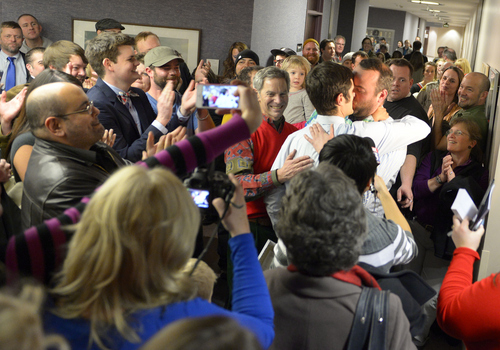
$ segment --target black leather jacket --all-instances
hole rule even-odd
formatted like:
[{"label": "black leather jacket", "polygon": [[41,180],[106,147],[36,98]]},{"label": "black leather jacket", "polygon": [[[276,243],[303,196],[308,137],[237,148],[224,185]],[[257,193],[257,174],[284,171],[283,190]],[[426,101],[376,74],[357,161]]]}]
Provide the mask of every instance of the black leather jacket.
[{"label": "black leather jacket", "polygon": [[67,209],[76,205],[85,196],[89,195],[110,176],[111,172],[119,167],[127,164],[112,148],[101,142],[96,143],[89,151],[76,148],[58,143],[36,138],[25,176],[22,203],[22,228],[25,229],[41,223],[45,220],[61,214]]}]

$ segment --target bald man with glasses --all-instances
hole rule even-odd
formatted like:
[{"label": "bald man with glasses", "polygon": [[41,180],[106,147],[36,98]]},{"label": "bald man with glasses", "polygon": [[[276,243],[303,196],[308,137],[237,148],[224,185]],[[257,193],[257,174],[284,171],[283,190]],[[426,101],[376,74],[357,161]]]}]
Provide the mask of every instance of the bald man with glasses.
[{"label": "bald man with glasses", "polygon": [[83,197],[89,195],[108,178],[113,171],[127,164],[111,147],[100,141],[105,131],[98,118],[99,111],[87,97],[82,88],[74,84],[61,82],[44,85],[34,90],[28,98],[26,108],[27,119],[35,139],[35,143],[29,161],[24,180],[24,189],[22,201],[22,229],[41,223],[45,220],[61,214],[67,209],[77,205]]}]

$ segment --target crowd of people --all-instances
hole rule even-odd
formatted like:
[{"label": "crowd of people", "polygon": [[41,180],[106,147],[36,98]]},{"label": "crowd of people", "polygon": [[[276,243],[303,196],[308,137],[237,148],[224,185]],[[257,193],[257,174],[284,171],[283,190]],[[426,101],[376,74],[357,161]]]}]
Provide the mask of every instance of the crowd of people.
[{"label": "crowd of people", "polygon": [[[363,38],[360,51],[344,54],[346,39],[341,35],[319,42],[312,37],[304,41],[301,55],[286,47],[271,50],[274,66],[260,67],[260,57],[243,42],[232,43],[221,72],[213,72],[209,62],[200,61],[197,67],[188,67],[176,48],[162,45],[156,33],[142,32],[134,38],[121,32],[126,28],[112,18],[96,22],[96,36],[83,47],[66,40],[53,42],[41,35],[43,29],[33,15],[23,14],[15,21],[0,24],[0,82],[3,90],[0,102],[0,170],[2,214],[0,218],[0,282],[10,287],[0,293],[0,343],[10,349],[162,349],[354,349],[371,342],[376,348],[411,349],[425,345],[434,321],[449,335],[463,341],[468,349],[492,349],[500,347],[497,274],[473,284],[472,269],[485,228],[470,231],[468,218],[454,218],[451,207],[459,190],[465,188],[477,206],[488,188],[489,176],[484,163],[488,134],[485,106],[490,84],[484,73],[472,72],[469,63],[447,47],[440,47],[434,63],[422,54],[420,40],[400,42],[391,56],[386,38]],[[211,303],[216,273],[197,257],[204,245],[200,237],[208,212],[197,207],[182,180],[207,163],[213,166],[196,194],[207,188],[220,195],[212,203],[224,228],[219,229],[220,266],[230,293],[225,308]],[[224,88],[217,97],[231,107],[238,99],[239,107],[213,110],[197,107],[197,88],[209,84],[237,84],[235,89]],[[270,264],[258,263],[260,251],[272,256]],[[215,96],[212,87],[203,96],[207,105]],[[27,277],[38,284],[16,287]],[[212,168],[227,173],[217,182]],[[225,191],[209,187],[216,182]]]}]

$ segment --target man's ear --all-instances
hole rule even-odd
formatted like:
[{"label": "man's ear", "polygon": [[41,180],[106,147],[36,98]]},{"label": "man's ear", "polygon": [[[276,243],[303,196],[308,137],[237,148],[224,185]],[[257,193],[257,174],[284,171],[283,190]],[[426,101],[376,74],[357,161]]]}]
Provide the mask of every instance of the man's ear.
[{"label": "man's ear", "polygon": [[50,134],[57,137],[63,137],[65,134],[65,130],[63,126],[63,119],[52,116],[46,119],[44,124],[46,128],[49,133]]},{"label": "man's ear", "polygon": [[489,91],[483,91],[480,96],[480,100],[484,101],[485,103],[488,96]]},{"label": "man's ear", "polygon": [[145,70],[145,71],[152,80],[154,77],[154,72],[150,67],[146,67]]},{"label": "man's ear", "polygon": [[387,89],[383,89],[380,93],[379,97],[377,102],[378,102],[379,105],[383,105],[383,104],[385,100],[388,95],[388,91]]},{"label": "man's ear", "polygon": [[102,62],[103,65],[106,70],[114,71],[113,62],[108,58],[104,58]]},{"label": "man's ear", "polygon": [[346,100],[344,95],[342,94],[344,93],[339,93],[336,98],[335,101],[335,105],[336,103],[337,107],[341,105],[343,101],[344,102]]}]

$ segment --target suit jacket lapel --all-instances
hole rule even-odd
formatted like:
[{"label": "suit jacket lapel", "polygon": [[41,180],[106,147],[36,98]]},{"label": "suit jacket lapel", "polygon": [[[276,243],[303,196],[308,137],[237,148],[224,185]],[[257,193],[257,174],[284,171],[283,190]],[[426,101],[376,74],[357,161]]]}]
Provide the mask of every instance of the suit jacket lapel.
[{"label": "suit jacket lapel", "polygon": [[131,96],[131,100],[138,114],[142,130],[146,130],[149,126],[152,123],[148,123],[148,122],[145,117],[147,113],[144,107],[142,99],[138,96],[134,97],[135,96]]},{"label": "suit jacket lapel", "polygon": [[[126,107],[118,98],[114,91],[105,83],[99,78],[95,86],[101,89],[101,90],[110,102],[115,110],[120,113],[123,117],[128,119],[133,126],[133,130],[137,133],[137,137],[141,137],[137,129],[136,124],[132,116]],[[147,129],[141,128],[145,131]]]},{"label": "suit jacket lapel", "polygon": [[116,110],[120,113],[127,118],[135,125],[135,122],[132,116],[126,107],[118,98],[114,91],[105,83],[99,78],[96,84],[96,86],[100,88],[103,92],[104,94],[111,103],[115,109]]}]

